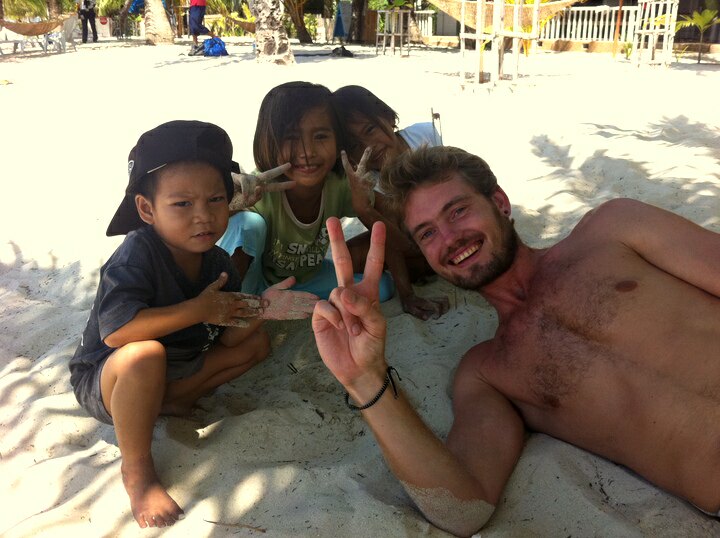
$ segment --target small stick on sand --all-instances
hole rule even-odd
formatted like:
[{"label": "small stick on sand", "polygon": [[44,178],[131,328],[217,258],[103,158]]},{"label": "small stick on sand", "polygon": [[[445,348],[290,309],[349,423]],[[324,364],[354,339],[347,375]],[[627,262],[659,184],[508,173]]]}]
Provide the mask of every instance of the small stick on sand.
[{"label": "small stick on sand", "polygon": [[259,527],[255,527],[250,525],[239,523],[228,523],[212,521],[208,520],[203,520],[206,522],[217,525],[222,526],[238,528],[244,528],[264,533],[268,532],[266,529]]}]

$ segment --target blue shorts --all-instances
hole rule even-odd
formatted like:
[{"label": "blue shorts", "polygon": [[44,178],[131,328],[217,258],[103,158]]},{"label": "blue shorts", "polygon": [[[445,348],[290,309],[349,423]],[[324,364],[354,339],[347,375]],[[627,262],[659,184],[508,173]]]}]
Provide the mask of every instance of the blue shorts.
[{"label": "blue shorts", "polygon": [[206,11],[206,6],[190,6],[188,18],[189,32],[193,36],[209,34],[210,32],[208,28],[204,26],[204,18]]},{"label": "blue shorts", "polygon": [[[242,283],[242,292],[259,296],[270,285],[263,276],[261,258],[264,250],[267,233],[267,226],[263,217],[256,213],[249,211],[241,211],[231,217],[226,231],[217,244],[231,255],[239,248],[253,258]],[[295,285],[292,289],[313,293],[322,299],[328,299],[330,293],[338,286],[333,262],[326,258],[313,278],[307,282]],[[384,302],[392,298],[395,290],[394,282],[388,272],[384,272],[381,278],[380,287],[380,301]],[[355,274],[354,279],[356,283],[362,279],[362,274]]]},{"label": "blue shorts", "polygon": [[100,383],[102,370],[110,355],[83,374],[74,387],[74,393],[79,404],[94,418],[101,422],[108,424],[113,425],[113,420],[103,403]]}]

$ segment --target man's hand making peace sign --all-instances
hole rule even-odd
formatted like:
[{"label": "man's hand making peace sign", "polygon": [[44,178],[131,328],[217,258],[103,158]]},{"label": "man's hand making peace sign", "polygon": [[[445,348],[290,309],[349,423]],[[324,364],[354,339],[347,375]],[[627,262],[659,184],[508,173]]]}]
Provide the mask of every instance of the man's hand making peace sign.
[{"label": "man's hand making peace sign", "polygon": [[379,308],[379,283],[383,271],[385,242],[385,225],[378,221],[373,227],[362,281],[354,284],[352,260],[345,241],[340,221],[334,217],[327,220],[327,228],[339,287],[332,291],[328,301],[321,301],[316,304],[313,315],[312,324],[318,349],[326,366],[353,397],[362,399],[366,392],[374,394],[383,383],[387,367],[385,356],[386,321]]}]

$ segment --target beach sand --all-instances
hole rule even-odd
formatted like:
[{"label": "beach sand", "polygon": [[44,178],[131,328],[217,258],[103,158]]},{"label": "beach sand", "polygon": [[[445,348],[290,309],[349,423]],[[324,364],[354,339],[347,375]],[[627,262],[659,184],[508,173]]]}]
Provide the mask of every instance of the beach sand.
[{"label": "beach sand", "polygon": [[[583,53],[542,53],[522,61],[519,81],[462,90],[456,74],[462,61],[457,51],[413,49],[409,58],[375,56],[372,48],[351,47],[355,58],[299,55],[329,51],[329,47],[296,47],[298,66],[282,67],[254,64],[249,43],[228,45],[228,58],[187,57],[188,46],[147,47],[109,41],[46,57],[6,55],[0,61],[0,100],[2,107],[0,182],[0,525],[1,536],[181,536],[358,537],[447,536],[423,520],[385,465],[368,426],[344,405],[343,391],[320,361],[308,321],[269,324],[275,348],[270,358],[247,374],[202,399],[190,418],[160,418],[154,434],[154,453],[162,479],[188,516],[166,530],[140,530],[134,522],[120,477],[120,459],[113,429],[86,416],[71,392],[67,364],[77,345],[95,293],[99,268],[121,241],[103,234],[126,186],[126,155],[142,132],[171,119],[198,119],[221,124],[233,138],[236,159],[247,169],[253,169],[251,144],[260,100],[271,87],[288,80],[310,80],[335,89],[346,84],[364,84],[398,111],[401,126],[430,119],[431,107],[440,114],[445,143],[477,153],[488,161],[511,200],[519,232],[530,246],[544,247],[564,237],[588,209],[621,195],[659,205],[720,233],[720,63],[696,65],[690,58],[664,68],[637,68],[623,59]],[[720,523],[615,464],[547,436],[532,433],[494,516],[480,534],[484,537],[517,536],[719,536]],[[388,318],[388,360],[402,375],[401,385],[431,428],[443,437],[452,423],[450,390],[455,366],[468,347],[494,335],[495,315],[480,296],[437,281],[418,288],[420,295],[448,295],[453,308],[439,320],[423,322],[403,313],[397,298],[382,306]]]}]

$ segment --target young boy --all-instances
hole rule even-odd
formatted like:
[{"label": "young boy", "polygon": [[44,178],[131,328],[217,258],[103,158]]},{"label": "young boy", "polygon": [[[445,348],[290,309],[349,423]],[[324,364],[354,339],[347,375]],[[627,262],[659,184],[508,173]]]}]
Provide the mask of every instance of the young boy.
[{"label": "young boy", "polygon": [[240,294],[241,280],[227,254],[214,244],[226,230],[234,188],[231,172],[240,168],[232,159],[232,145],[225,131],[215,125],[194,121],[172,121],[144,133],[129,154],[129,182],[124,199],[108,227],[107,235],[127,234],[126,238],[102,268],[97,295],[79,347],[70,362],[71,383],[79,403],[96,419],[114,425],[122,460],[122,476],[134,517],[141,527],[171,525],[185,515],[158,480],[151,453],[153,426],[159,414],[186,414],[197,399],[214,388],[239,376],[270,354],[269,338],[261,327],[263,320],[308,317],[317,298],[283,290],[295,282],[289,281],[259,297]]}]

